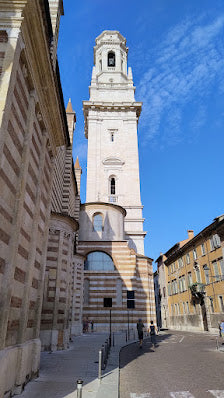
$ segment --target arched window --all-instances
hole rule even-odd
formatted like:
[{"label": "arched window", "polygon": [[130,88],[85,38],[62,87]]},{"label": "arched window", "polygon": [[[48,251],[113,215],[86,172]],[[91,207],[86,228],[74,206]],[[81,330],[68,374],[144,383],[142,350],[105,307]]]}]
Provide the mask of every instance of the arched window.
[{"label": "arched window", "polygon": [[111,195],[115,195],[116,190],[115,189],[115,179],[113,176],[110,180],[110,193]]},{"label": "arched window", "polygon": [[108,67],[115,67],[115,53],[112,51],[111,50],[108,54]]},{"label": "arched window", "polygon": [[112,258],[107,254],[103,252],[97,251],[93,252],[92,252],[87,255],[87,260],[85,261],[84,268],[85,270],[106,271],[114,270],[114,264]]},{"label": "arched window", "polygon": [[103,227],[103,218],[101,214],[98,213],[94,215],[93,218],[93,227],[94,231],[102,231]]},{"label": "arched window", "polygon": [[100,58],[99,63],[99,70],[102,71],[102,60]]}]

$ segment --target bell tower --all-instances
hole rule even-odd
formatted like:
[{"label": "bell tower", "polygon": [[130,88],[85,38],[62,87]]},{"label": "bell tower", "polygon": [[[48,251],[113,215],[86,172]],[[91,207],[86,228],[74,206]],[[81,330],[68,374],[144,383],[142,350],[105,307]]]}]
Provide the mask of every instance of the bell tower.
[{"label": "bell tower", "polygon": [[143,230],[142,206],[140,192],[138,145],[137,128],[142,106],[142,102],[136,102],[134,97],[135,89],[133,82],[132,71],[128,64],[128,49],[125,38],[117,31],[107,31],[101,33],[96,39],[96,44],[94,48],[94,63],[90,88],[90,96],[89,101],[84,101],[83,106],[85,121],[85,135],[88,140],[87,178],[86,197],[86,202],[98,202],[109,203],[121,206],[126,210],[126,216],[124,221],[125,237],[128,241],[129,247],[134,249],[138,254],[144,254],[144,238],[146,234]]}]

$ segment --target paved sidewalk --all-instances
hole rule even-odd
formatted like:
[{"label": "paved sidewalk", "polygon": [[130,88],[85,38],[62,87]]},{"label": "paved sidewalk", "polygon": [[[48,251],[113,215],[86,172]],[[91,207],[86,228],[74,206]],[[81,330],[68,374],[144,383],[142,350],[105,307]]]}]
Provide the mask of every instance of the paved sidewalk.
[{"label": "paved sidewalk", "polygon": [[[80,336],[74,337],[69,349],[52,353],[44,352],[41,355],[41,359],[40,374],[38,378],[33,380],[27,384],[24,391],[20,396],[22,398],[77,398],[76,381],[81,378],[84,381],[83,388],[82,398],[118,398],[119,369],[119,352],[121,347],[127,344],[126,342],[125,333],[114,333],[114,340],[115,346],[111,348],[111,351],[107,366],[104,372],[102,371],[102,378],[101,383],[98,379],[98,352],[102,345],[108,337],[108,334],[100,333],[91,333]],[[133,341],[135,336],[132,331],[131,336]]]}]

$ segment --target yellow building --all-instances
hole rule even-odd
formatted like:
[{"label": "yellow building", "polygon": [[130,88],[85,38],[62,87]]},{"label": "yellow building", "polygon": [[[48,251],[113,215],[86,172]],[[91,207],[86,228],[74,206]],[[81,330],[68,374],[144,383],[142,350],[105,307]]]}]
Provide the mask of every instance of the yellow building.
[{"label": "yellow building", "polygon": [[198,330],[217,331],[219,323],[224,317],[224,215],[214,219],[214,221],[194,237],[193,231],[188,231],[189,238],[176,244],[164,254],[168,259],[165,260],[168,298],[169,328],[184,330]]}]

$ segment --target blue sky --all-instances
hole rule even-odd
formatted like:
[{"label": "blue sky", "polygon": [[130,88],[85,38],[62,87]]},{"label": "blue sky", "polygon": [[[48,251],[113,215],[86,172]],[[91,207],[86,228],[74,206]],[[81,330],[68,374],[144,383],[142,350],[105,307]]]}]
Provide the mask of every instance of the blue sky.
[{"label": "blue sky", "polygon": [[144,228],[148,232],[145,242],[145,254],[155,259],[159,256],[160,252],[165,252],[175,243],[187,237],[187,229],[193,229],[195,234],[213,221],[214,217],[224,213],[224,185],[223,181],[224,167],[223,155],[224,139],[224,6],[223,0],[138,0],[115,0],[111,3],[100,0],[83,0],[83,2],[64,0],[64,8],[65,14],[61,21],[58,53],[65,104],[71,98],[77,117],[73,151],[74,157],[78,155],[83,172],[82,176],[81,199],[85,202],[86,166],[87,141],[84,137],[84,124],[82,110],[82,101],[89,99],[88,87],[90,83],[93,63],[93,47],[97,36],[105,29],[118,30],[126,37],[129,50],[129,64],[132,68],[137,101],[143,101],[143,108],[139,123],[139,145],[141,192],[145,221]]}]

